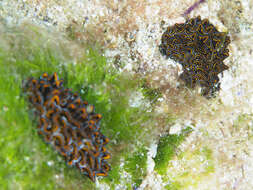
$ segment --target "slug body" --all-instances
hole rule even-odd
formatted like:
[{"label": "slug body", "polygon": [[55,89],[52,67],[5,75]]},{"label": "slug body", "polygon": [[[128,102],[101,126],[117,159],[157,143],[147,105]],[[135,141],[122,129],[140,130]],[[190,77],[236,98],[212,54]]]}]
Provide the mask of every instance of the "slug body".
[{"label": "slug body", "polygon": [[211,95],[216,91],[220,89],[220,86],[218,74],[219,74],[228,69],[228,67],[223,62],[229,55],[229,51],[227,47],[230,42],[230,38],[224,33],[220,32],[206,19],[201,20],[200,16],[188,20],[184,23],[180,24],[176,24],[173,26],[169,26],[162,36],[160,48],[160,52],[170,58],[180,63],[183,67],[183,72],[180,77],[182,79],[191,87],[195,87],[198,83],[202,88],[202,95],[207,96]]},{"label": "slug body", "polygon": [[39,117],[38,133],[43,137],[46,142],[51,144],[65,159],[68,165],[77,167],[81,172],[89,177],[94,182],[97,176],[107,176],[108,171],[110,170],[110,166],[106,161],[111,157],[104,146],[110,141],[100,131],[100,122],[102,115],[94,113],[94,107],[87,102],[82,100],[78,94],[71,92],[71,89],[66,89],[62,86],[63,81],[58,79],[56,72],[50,77],[46,72],[37,80],[31,77],[26,84],[25,89],[27,92],[30,103],[35,108],[35,112]]}]

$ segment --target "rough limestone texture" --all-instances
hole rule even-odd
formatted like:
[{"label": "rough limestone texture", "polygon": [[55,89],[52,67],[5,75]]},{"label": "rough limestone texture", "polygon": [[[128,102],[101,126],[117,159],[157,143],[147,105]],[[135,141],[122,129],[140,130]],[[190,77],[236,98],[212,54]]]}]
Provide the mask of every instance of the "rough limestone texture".
[{"label": "rough limestone texture", "polygon": [[[253,190],[253,115],[253,80],[252,76],[253,70],[253,0],[210,0],[203,3],[190,13],[189,17],[195,17],[199,15],[203,18],[208,18],[213,25],[217,27],[219,31],[226,32],[230,35],[231,41],[229,48],[230,56],[223,62],[229,67],[220,78],[221,90],[216,98],[209,100],[201,97],[199,88],[192,90],[185,87],[178,79],[182,71],[181,65],[172,60],[165,59],[159,52],[159,47],[161,36],[168,26],[185,22],[185,18],[181,15],[193,4],[193,0],[166,1],[162,0],[136,1],[132,0],[126,1],[111,0],[99,1],[65,0],[61,1],[51,0],[44,1],[24,0],[1,0],[0,5],[0,18],[10,25],[19,25],[25,22],[32,22],[50,30],[54,30],[69,36],[81,43],[97,41],[103,48],[105,56],[114,63],[119,72],[131,72],[145,77],[149,86],[160,90],[161,96],[154,108],[155,113],[172,114],[176,119],[175,125],[170,126],[170,134],[180,134],[186,126],[190,126],[193,130],[178,147],[174,156],[168,161],[166,171],[162,174],[155,170],[155,164],[154,159],[156,155],[159,140],[154,142],[148,147],[147,160],[147,174],[138,189],[148,189],[221,190]],[[161,135],[165,135],[168,128],[166,125],[158,125]],[[104,183],[97,183],[98,189],[110,189]],[[123,183],[114,189],[127,189]],[[122,178],[131,178],[130,174],[126,173]],[[119,167],[125,164],[123,160]]]}]

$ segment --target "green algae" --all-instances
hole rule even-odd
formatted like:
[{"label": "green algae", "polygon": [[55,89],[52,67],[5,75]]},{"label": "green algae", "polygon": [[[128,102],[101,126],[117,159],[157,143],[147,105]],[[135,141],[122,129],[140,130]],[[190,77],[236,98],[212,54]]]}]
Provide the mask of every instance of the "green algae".
[{"label": "green algae", "polygon": [[159,88],[153,89],[155,88],[150,88],[148,85],[146,80],[145,79],[142,81],[141,90],[142,88],[142,92],[144,96],[144,97],[148,98],[151,103],[154,104],[157,102],[158,98],[161,98],[162,96],[162,94]]},{"label": "green algae", "polygon": [[126,158],[124,167],[125,171],[131,174],[132,180],[134,183],[133,185],[136,189],[140,185],[143,179],[146,174],[147,166],[147,149],[146,149],[143,147],[133,153]]},{"label": "green algae", "polygon": [[181,190],[182,188],[182,187],[181,183],[177,182],[172,182],[174,183],[171,183],[165,186],[165,189],[168,190]]},{"label": "green algae", "polygon": [[204,170],[205,175],[209,175],[207,174],[214,172],[215,168],[213,158],[213,152],[210,148],[206,147],[203,147],[202,152],[202,156],[203,154],[204,159],[208,164],[205,168],[205,172]]},{"label": "green algae", "polygon": [[[72,168],[67,167],[62,158],[49,146],[45,144],[41,138],[37,135],[36,128],[36,119],[31,117],[32,113],[29,109],[22,88],[23,81],[32,76],[37,77],[43,72],[47,72],[51,73],[60,70],[61,66],[59,66],[61,59],[55,55],[53,55],[53,51],[48,48],[43,49],[40,45],[35,49],[34,42],[25,44],[23,42],[21,47],[16,50],[12,48],[9,50],[1,48],[0,53],[0,108],[0,124],[1,132],[0,137],[1,141],[0,154],[0,160],[2,160],[4,170],[0,171],[0,184],[3,189],[60,189],[62,186],[67,189],[74,187],[82,180],[84,181],[80,187],[94,188],[94,185],[88,180],[84,180],[77,176],[81,175]],[[29,53],[25,51],[30,51],[29,57],[25,56]],[[61,178],[64,172],[64,180]]]},{"label": "green algae", "polygon": [[161,137],[157,148],[157,153],[155,159],[154,157],[155,165],[155,171],[156,171],[161,175],[165,175],[167,172],[168,165],[170,160],[176,155],[175,154],[177,148],[182,142],[185,138],[192,130],[190,127],[188,127],[184,129],[181,134],[174,134]]},{"label": "green algae", "polygon": [[[239,130],[242,128],[247,128],[251,133],[252,131],[252,127],[250,126],[253,126],[249,124],[252,123],[253,115],[251,114],[241,114],[241,116],[240,114],[234,122],[233,125],[233,129],[232,133],[238,132],[236,131]],[[253,135],[248,134],[251,136]]]},{"label": "green algae", "polygon": [[[169,168],[167,172],[167,176],[163,178],[163,179],[165,183],[169,181],[169,184],[165,186],[168,190],[172,189],[179,190],[187,189],[189,186],[197,188],[199,184],[200,181],[202,181],[212,175],[215,169],[214,164],[213,154],[211,149],[207,146],[202,146],[200,145],[195,151],[187,150],[183,152],[179,153],[179,154],[175,160],[178,163],[184,168],[184,172],[180,171],[176,169],[170,164],[168,168]],[[192,169],[195,168],[195,170]]]},{"label": "green algae", "polygon": [[[80,94],[82,98],[95,106],[95,111],[102,114],[101,130],[103,134],[111,139],[110,143],[107,145],[112,157],[109,161],[112,167],[108,177],[98,179],[103,183],[107,184],[112,189],[121,183],[121,176],[123,171],[129,173],[131,177],[126,183],[126,187],[130,188],[134,186],[139,186],[146,173],[146,168],[147,150],[143,148],[151,140],[146,138],[147,134],[155,122],[152,118],[152,113],[146,112],[145,106],[133,107],[129,106],[129,100],[133,92],[140,91],[141,80],[135,78],[127,73],[118,74],[116,70],[106,61],[105,57],[100,55],[98,48],[94,47],[82,47],[86,50],[82,52],[83,56],[75,61],[71,59],[67,52],[55,42],[53,37],[31,25],[29,35],[26,34],[27,30],[7,29],[13,33],[3,33],[0,37],[2,44],[0,47],[0,125],[1,130],[0,139],[0,160],[3,164],[0,170],[0,184],[3,189],[94,189],[98,188],[86,177],[80,174],[80,172],[74,168],[68,167],[65,162],[52,147],[44,143],[42,138],[37,134],[36,130],[37,120],[28,106],[24,92],[22,90],[22,83],[30,77],[39,77],[42,73],[46,72],[50,74],[57,72],[60,78],[64,79],[64,86],[72,89]],[[127,162],[122,169],[120,166],[122,158]],[[45,40],[49,43],[44,44]],[[31,32],[33,37],[30,36]]]},{"label": "green algae", "polygon": [[[133,152],[129,151],[124,153],[119,157],[124,160],[122,165],[119,159],[118,161],[118,155],[116,158],[112,158],[114,165],[113,163],[114,166],[110,172],[109,176],[103,179],[102,181],[106,182],[111,185],[110,186],[111,189],[115,189],[116,186],[124,184],[127,190],[128,189],[138,188],[146,175],[147,165],[147,149],[143,147],[139,148]],[[127,178],[122,176],[127,176],[125,175],[129,176]]]}]

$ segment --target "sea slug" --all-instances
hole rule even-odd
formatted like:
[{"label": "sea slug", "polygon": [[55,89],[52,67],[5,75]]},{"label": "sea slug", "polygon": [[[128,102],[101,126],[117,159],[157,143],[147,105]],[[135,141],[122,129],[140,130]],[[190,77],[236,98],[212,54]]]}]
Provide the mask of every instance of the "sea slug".
[{"label": "sea slug", "polygon": [[227,47],[230,42],[230,37],[226,33],[220,32],[206,19],[201,20],[200,16],[195,18],[189,19],[184,23],[180,24],[176,24],[173,26],[169,26],[162,36],[161,43],[159,47],[161,53],[169,58],[173,59],[181,64],[183,68],[183,72],[180,77],[182,79],[186,82],[187,85],[193,88],[198,84],[201,86],[202,94],[207,97],[213,96],[215,92],[220,89],[220,84],[218,75],[229,68],[223,62],[229,55],[229,51]]},{"label": "sea slug", "polygon": [[27,81],[24,88],[27,93],[29,101],[35,109],[35,113],[39,116],[38,133],[43,137],[46,142],[51,144],[65,159],[68,165],[77,167],[81,172],[89,177],[94,182],[97,176],[107,176],[110,166],[107,162],[110,156],[105,146],[109,141],[100,131],[100,122],[102,115],[94,113],[94,106],[89,105],[87,101],[83,101],[77,93],[73,93],[71,89],[67,89],[62,86],[63,81],[58,79],[56,72],[51,77],[45,72],[38,80],[31,78]]}]

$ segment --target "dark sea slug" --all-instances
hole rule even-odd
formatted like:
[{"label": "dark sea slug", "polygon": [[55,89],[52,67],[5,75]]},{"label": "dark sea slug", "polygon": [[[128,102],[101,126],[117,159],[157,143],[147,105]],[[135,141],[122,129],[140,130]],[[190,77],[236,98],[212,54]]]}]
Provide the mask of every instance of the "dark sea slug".
[{"label": "dark sea slug", "polygon": [[38,133],[43,137],[46,142],[51,144],[65,159],[68,165],[77,167],[81,172],[89,177],[93,181],[95,181],[96,176],[107,176],[110,167],[106,160],[111,157],[104,146],[110,141],[100,131],[100,122],[102,115],[94,113],[94,106],[89,105],[87,101],[83,101],[77,93],[73,93],[70,89],[65,89],[62,85],[63,81],[58,79],[56,72],[51,76],[45,73],[37,80],[33,78],[29,79],[25,85],[25,89],[28,95],[29,100],[39,118]]},{"label": "dark sea slug", "polygon": [[183,67],[183,72],[180,77],[180,78],[184,80],[188,86],[195,87],[198,83],[202,88],[202,94],[207,97],[214,95],[214,93],[220,89],[220,84],[218,74],[229,68],[223,62],[229,55],[229,51],[227,47],[230,42],[230,38],[225,34],[227,33],[220,32],[206,19],[201,20],[200,16],[188,20],[182,24],[176,24],[173,26],[169,26],[162,36],[161,43],[159,47],[161,53],[174,60],[180,63]]}]

